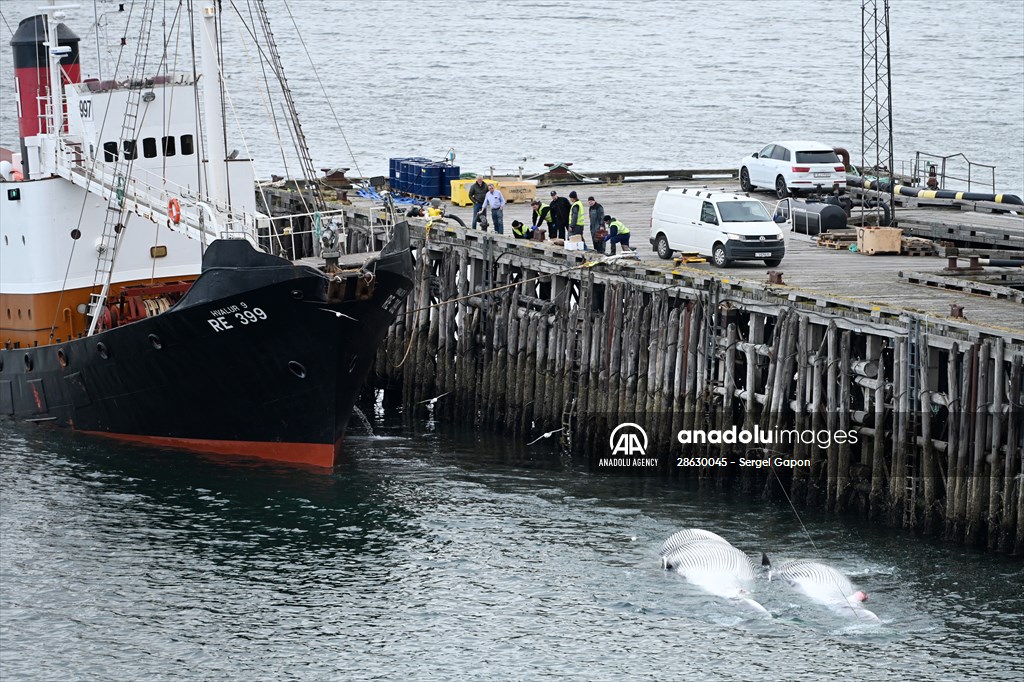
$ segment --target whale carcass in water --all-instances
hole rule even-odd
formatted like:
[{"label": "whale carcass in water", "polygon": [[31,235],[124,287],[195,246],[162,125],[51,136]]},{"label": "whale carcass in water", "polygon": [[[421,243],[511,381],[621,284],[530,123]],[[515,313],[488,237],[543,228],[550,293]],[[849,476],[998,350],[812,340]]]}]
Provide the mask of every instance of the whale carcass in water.
[{"label": "whale carcass in water", "polygon": [[849,579],[839,571],[830,566],[816,562],[801,560],[787,562],[773,569],[767,554],[762,554],[762,565],[769,568],[769,580],[780,579],[803,593],[815,602],[822,604],[839,614],[877,622],[881,621],[877,615],[863,606],[868,599],[868,595],[863,591],[855,590]]},{"label": "whale carcass in water", "polygon": [[686,528],[675,533],[666,540],[661,546],[659,553],[662,558],[663,564],[663,568],[671,568],[666,559],[669,555],[677,549],[688,543],[700,540],[707,541],[716,541],[731,546],[729,542],[720,536],[710,531],[697,528]]},{"label": "whale carcass in water", "polygon": [[734,601],[762,613],[768,613],[765,608],[747,596],[749,586],[754,582],[754,564],[747,555],[718,536],[712,538],[705,537],[685,542],[677,540],[673,549],[662,558],[663,566],[674,570],[684,577],[688,582],[713,595]]}]

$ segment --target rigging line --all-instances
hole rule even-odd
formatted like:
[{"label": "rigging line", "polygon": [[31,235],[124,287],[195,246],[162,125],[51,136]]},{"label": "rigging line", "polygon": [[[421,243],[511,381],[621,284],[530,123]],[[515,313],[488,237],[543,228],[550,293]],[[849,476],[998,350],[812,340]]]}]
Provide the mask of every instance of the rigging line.
[{"label": "rigging line", "polygon": [[[63,295],[65,291],[65,286],[62,286],[55,311],[54,318],[49,333],[49,341],[52,342],[55,336],[55,332],[60,309],[61,309]],[[73,259],[75,248],[77,241],[73,239],[71,251],[69,255],[64,276],[64,283],[66,284]],[[72,330],[69,334],[69,342],[71,339]]]},{"label": "rigging line", "polygon": [[[814,542],[812,537],[802,520],[796,508],[784,486],[773,464],[770,468],[777,482],[799,523],[801,528],[807,537],[818,559],[823,562],[824,558],[819,549]],[[833,585],[850,608],[857,608],[855,604],[850,600],[850,596],[843,593],[841,586],[836,580],[832,580]],[[761,451],[767,454],[766,449]]]},{"label": "rigging line", "polygon": [[[272,99],[266,69],[266,60],[262,58],[258,60],[262,74],[263,88],[257,88],[263,104],[271,123],[282,159],[282,165],[287,178],[288,172],[288,164],[276,117],[270,100]],[[231,1],[231,6],[239,17],[241,26],[245,29],[253,39],[252,43],[260,55],[265,57],[262,49],[252,30],[241,15],[235,3]],[[265,195],[263,183],[257,180],[257,187],[267,209],[268,215],[270,212],[270,203]],[[246,54],[247,62],[252,69],[252,62],[249,58],[249,42],[242,39],[241,44]],[[255,19],[251,2],[248,5],[250,20],[255,26]]]},{"label": "rigging line", "polygon": [[[313,213],[306,201],[305,194],[296,182],[296,193],[302,205],[305,213]],[[295,132],[291,126],[286,126],[286,130],[289,132],[293,145],[298,156],[301,158],[301,151],[299,148],[300,141],[296,138]],[[282,114],[287,120],[287,113],[284,109],[285,104],[281,103]],[[316,178],[310,178],[310,182],[315,182]]]},{"label": "rigging line", "polygon": [[[50,330],[50,338],[54,337],[58,315],[67,286],[71,262],[69,256],[69,263],[63,279],[53,321]],[[84,218],[84,214],[90,198],[90,192],[86,189],[82,194],[82,198],[77,225],[81,226]],[[99,162],[99,150],[95,150],[93,154],[88,172],[89,179],[95,176],[96,167]],[[103,132],[110,109],[111,100],[108,96],[107,102],[100,125],[99,130]],[[115,78],[125,50],[126,45],[122,44],[118,50],[114,73]],[[129,10],[126,22],[130,22],[134,4]],[[96,287],[95,281],[90,288],[90,292]],[[74,249],[74,242],[72,248],[72,256]]]},{"label": "rigging line", "polygon": [[331,112],[340,134],[350,155],[353,160],[353,164],[359,176],[364,177],[361,169],[348,141],[329,96],[328,95],[314,63],[309,53],[304,40],[290,9],[289,2],[284,2],[285,9],[295,28],[296,34],[313,72],[315,79],[320,87],[326,103]]},{"label": "rigging line", "polygon": [[[266,64],[272,60],[264,51],[254,30],[256,21],[252,14],[253,9],[250,1],[248,5],[252,28],[242,15],[234,1],[229,4],[238,16],[241,25],[249,35],[252,43],[261,57],[259,61],[260,67],[263,74],[262,81],[264,85],[264,89],[256,89],[259,93],[274,132],[281,155],[283,170],[285,178],[292,177],[276,114],[271,102],[272,98],[266,71]],[[264,190],[263,183],[257,181],[257,186],[269,213],[270,203],[267,199]],[[242,39],[241,43],[246,54],[247,60],[251,69],[252,61],[248,59],[248,42]],[[278,81],[283,86],[283,75],[274,70],[274,74]]]},{"label": "rigging line", "polygon": [[10,24],[8,22],[6,17],[2,11],[0,11],[0,19],[7,28],[9,33],[13,38],[14,32],[11,28]]}]

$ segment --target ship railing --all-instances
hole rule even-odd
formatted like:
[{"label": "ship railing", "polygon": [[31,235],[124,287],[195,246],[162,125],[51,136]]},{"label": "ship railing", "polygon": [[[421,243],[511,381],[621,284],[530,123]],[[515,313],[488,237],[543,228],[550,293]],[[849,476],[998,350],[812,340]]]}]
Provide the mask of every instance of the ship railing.
[{"label": "ship railing", "polygon": [[57,174],[108,201],[115,197],[118,207],[154,222],[165,222],[169,229],[187,234],[191,238],[207,243],[218,238],[243,238],[256,246],[260,215],[241,210],[235,211],[225,204],[210,202],[190,188],[178,186],[155,173],[142,171],[130,173],[127,177],[113,173],[111,164],[97,161],[89,163],[82,152],[82,144],[67,137],[59,140]]},{"label": "ship railing", "polygon": [[[966,191],[985,191],[995,194],[995,166],[971,161],[962,153],[942,156],[916,151],[913,165],[913,177],[919,180],[920,184],[930,189],[963,189],[966,185]],[[931,177],[935,178],[934,187],[930,187],[926,184]],[[978,190],[979,185],[984,189]],[[935,175],[931,176],[934,169]]]},{"label": "ship railing", "polygon": [[[345,250],[347,231],[346,215],[343,208],[325,211],[289,214],[283,216],[265,217],[260,221],[259,238],[261,247],[269,252],[294,260],[305,257],[321,257],[325,250]],[[333,238],[327,231],[333,232]]]}]

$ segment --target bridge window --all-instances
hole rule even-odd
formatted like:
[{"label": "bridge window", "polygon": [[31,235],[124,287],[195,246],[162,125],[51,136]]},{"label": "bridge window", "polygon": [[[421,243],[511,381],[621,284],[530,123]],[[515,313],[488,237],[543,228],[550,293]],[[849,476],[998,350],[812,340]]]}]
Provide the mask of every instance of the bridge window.
[{"label": "bridge window", "polygon": [[176,138],[173,136],[163,136],[163,152],[164,156],[169,157],[175,156],[176,152]]},{"label": "bridge window", "polygon": [[182,155],[191,155],[194,153],[193,136],[189,134],[190,135],[182,135],[181,138],[180,149]]},{"label": "bridge window", "polygon": [[124,140],[123,143],[124,158],[127,160],[135,160],[137,157],[136,140]]},{"label": "bridge window", "polygon": [[145,158],[153,158],[157,156],[157,144],[155,138],[143,138],[143,154]]},{"label": "bridge window", "polygon": [[118,155],[118,143],[113,141],[104,143],[103,147],[104,151],[104,161],[108,163],[113,163],[117,161]]}]

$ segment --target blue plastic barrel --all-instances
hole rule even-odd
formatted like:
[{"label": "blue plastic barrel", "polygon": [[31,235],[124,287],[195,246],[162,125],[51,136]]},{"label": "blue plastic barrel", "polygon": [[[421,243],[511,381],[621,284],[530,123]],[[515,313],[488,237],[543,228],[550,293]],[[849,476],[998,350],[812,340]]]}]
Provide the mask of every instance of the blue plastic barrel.
[{"label": "blue plastic barrel", "polygon": [[441,196],[451,197],[451,181],[460,179],[461,172],[460,170],[460,166],[448,165],[443,166],[443,172],[441,184]]},{"label": "blue plastic barrel", "polygon": [[395,190],[399,189],[400,172],[401,162],[406,159],[398,157],[389,159],[389,184],[392,189]]},{"label": "blue plastic barrel", "polygon": [[399,191],[409,193],[415,193],[414,189],[418,175],[419,164],[417,160],[410,158],[402,160],[400,164],[399,187]]},{"label": "blue plastic barrel", "polygon": [[436,163],[423,164],[421,176],[421,191],[418,193],[427,197],[437,197],[442,195],[442,179],[444,167],[443,164]]}]

